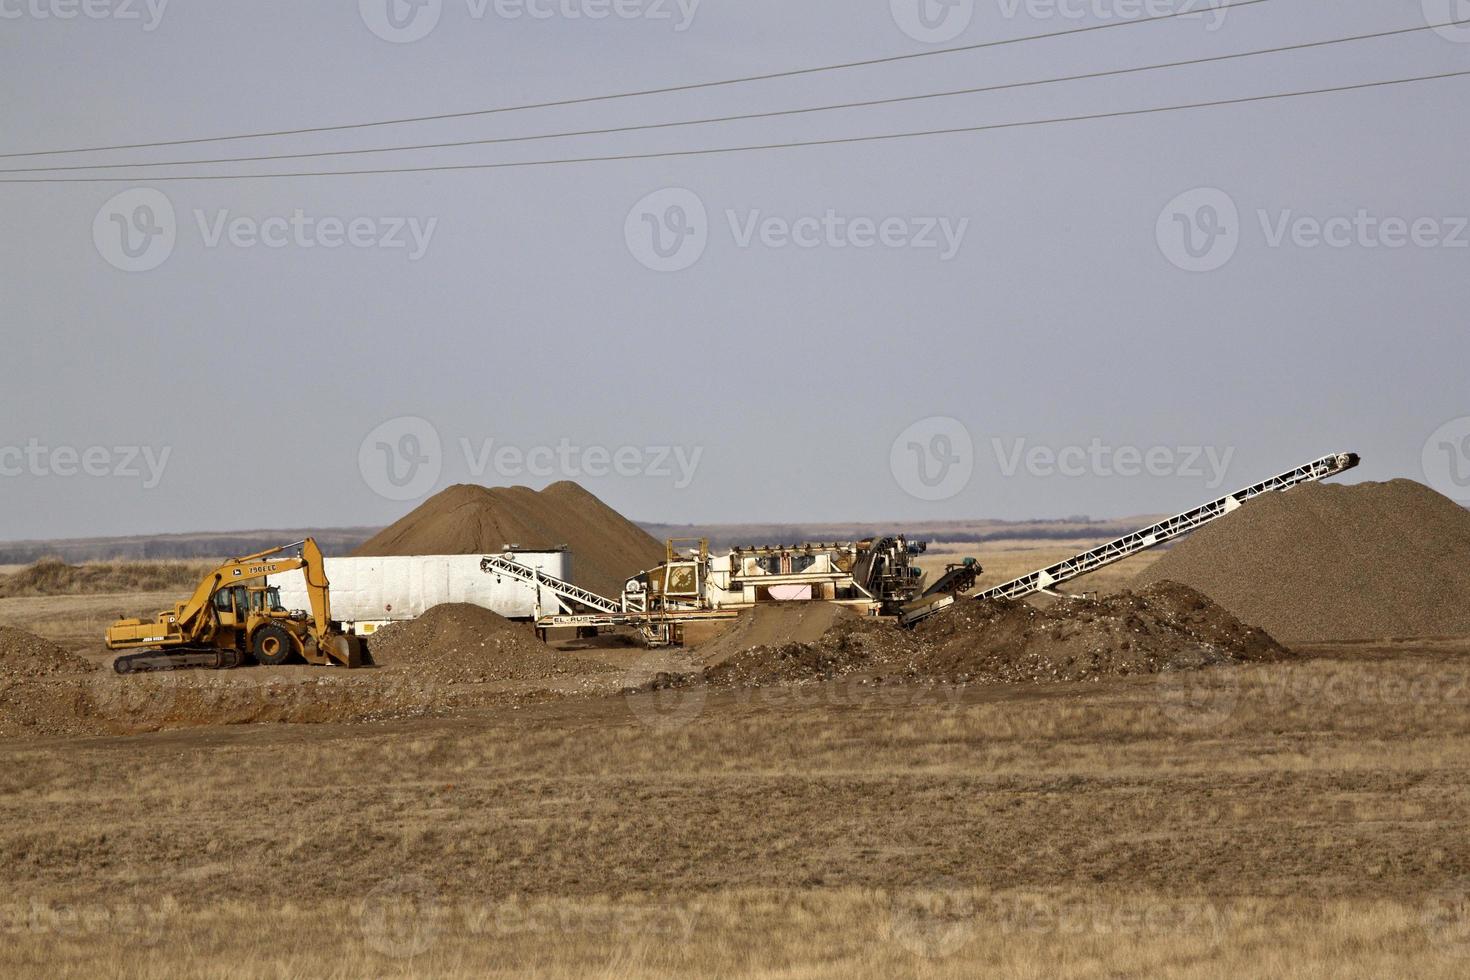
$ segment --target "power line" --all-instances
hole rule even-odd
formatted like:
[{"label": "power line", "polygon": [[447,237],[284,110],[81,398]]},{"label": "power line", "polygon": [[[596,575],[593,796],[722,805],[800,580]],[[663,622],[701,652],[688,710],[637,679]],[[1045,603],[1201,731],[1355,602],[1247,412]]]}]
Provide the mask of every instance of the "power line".
[{"label": "power line", "polygon": [[111,170],[277,161],[281,160],[346,156],[504,144],[653,130],[791,116],[838,110],[872,107],[1112,77],[1278,54],[1417,33],[1470,23],[1469,19],[1372,33],[1171,62],[947,91],[812,107],[597,129],[542,134],[372,148],[140,163],[96,164],[0,169],[0,174],[38,173],[106,169]]},{"label": "power line", "polygon": [[[49,155],[148,148],[354,130],[422,122],[440,121],[538,109],[562,107],[647,96],[700,90],[886,64],[986,49],[1200,15],[1206,12],[1187,6],[1181,10],[1165,14],[1084,26],[1061,31],[814,67],[617,93],[475,110],[374,121],[232,135],[65,149],[0,153],[0,159]],[[1273,0],[1236,0],[1210,9],[1220,11],[1266,3]]]},{"label": "power line", "polygon": [[854,144],[956,134],[962,134],[1095,120],[1110,119],[1280,100],[1301,97],[1364,90],[1468,76],[1470,69],[1436,74],[1258,96],[1013,122],[876,135],[781,143],[528,161],[334,171],[316,171],[270,174],[174,175],[129,177],[0,178],[0,184],[158,182],[167,181],[252,180],[309,177],[354,176],[507,169],[589,163],[689,157],[770,150]]}]

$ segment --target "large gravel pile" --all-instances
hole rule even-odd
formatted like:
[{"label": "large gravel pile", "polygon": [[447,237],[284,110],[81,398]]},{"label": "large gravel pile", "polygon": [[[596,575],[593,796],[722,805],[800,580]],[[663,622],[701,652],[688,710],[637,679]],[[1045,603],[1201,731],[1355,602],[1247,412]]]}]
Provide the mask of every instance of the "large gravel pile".
[{"label": "large gravel pile", "polygon": [[1140,586],[1165,579],[1183,582],[1205,593],[1243,619],[1259,625],[1286,641],[1470,635],[1470,513],[1453,501],[1414,481],[1351,485],[1311,484],[1261,498],[1184,539],[1134,580]]},{"label": "large gravel pile", "polygon": [[1093,600],[1065,600],[1042,610],[1020,601],[962,601],[909,631],[874,620],[848,619],[839,621],[816,642],[769,645],[741,651],[705,669],[705,680],[720,686],[746,686],[821,680],[853,675],[923,681],[1005,683],[1076,681],[1280,658],[1288,653],[1264,631],[1244,624],[1199,592],[1177,583],[1161,582],[1138,593],[1126,592]]},{"label": "large gravel pile", "polygon": [[355,550],[357,556],[493,554],[512,544],[527,548],[570,547],[573,555],[573,578],[577,584],[609,597],[619,596],[627,579],[664,561],[666,549],[651,536],[576,483],[561,481],[538,492],[524,487],[490,488],[474,485],[457,485],[442,491]]}]

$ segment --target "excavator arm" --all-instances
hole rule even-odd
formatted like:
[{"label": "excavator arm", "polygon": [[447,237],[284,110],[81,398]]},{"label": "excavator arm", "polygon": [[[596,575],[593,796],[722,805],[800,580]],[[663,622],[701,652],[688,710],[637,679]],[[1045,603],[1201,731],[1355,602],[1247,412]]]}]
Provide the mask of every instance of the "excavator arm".
[{"label": "excavator arm", "polygon": [[[241,558],[233,559],[218,567],[202,580],[188,600],[178,606],[175,613],[179,630],[192,639],[198,639],[202,634],[210,604],[221,589],[301,568],[306,570],[308,589],[312,602],[314,619],[319,630],[324,630],[329,620],[328,586],[320,551],[312,538]],[[299,545],[302,549],[301,556],[274,558]],[[314,561],[308,557],[308,551],[316,553]],[[311,574],[314,563],[317,575]]]}]

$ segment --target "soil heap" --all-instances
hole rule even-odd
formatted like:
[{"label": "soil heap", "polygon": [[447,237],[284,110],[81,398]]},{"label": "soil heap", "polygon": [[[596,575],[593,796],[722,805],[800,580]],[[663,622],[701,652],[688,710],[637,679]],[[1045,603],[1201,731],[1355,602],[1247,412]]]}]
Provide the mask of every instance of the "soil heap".
[{"label": "soil heap", "polygon": [[0,677],[17,678],[89,673],[96,668],[90,662],[38,636],[12,627],[0,626]]},{"label": "soil heap", "polygon": [[628,577],[661,563],[665,557],[664,547],[645,531],[575,483],[563,481],[538,492],[525,487],[490,488],[474,485],[457,485],[444,490],[389,527],[377,534],[354,552],[356,556],[484,554],[500,553],[509,543],[533,550],[568,545],[573,553],[573,576],[576,584],[612,598],[619,596]]},{"label": "soil heap", "polygon": [[1310,484],[1260,498],[1186,538],[1137,577],[1137,586],[1167,579],[1185,583],[1205,593],[1243,619],[1258,624],[1284,641],[1296,641],[1470,635],[1470,513],[1453,501],[1414,481],[1402,480],[1352,485]]},{"label": "soil heap", "polygon": [[1017,683],[1074,681],[1283,658],[1288,652],[1261,629],[1247,626],[1205,596],[1179,583],[1162,582],[1137,593],[1125,592],[1095,600],[1071,599],[1040,609],[1020,601],[961,601],[908,632],[883,622],[853,618],[839,620],[816,642],[791,642],[728,653],[705,670],[705,680],[719,686],[744,686],[824,680],[850,675],[952,683]]},{"label": "soil heap", "polygon": [[367,642],[373,663],[386,670],[440,683],[540,680],[608,671],[612,667],[571,657],[555,651],[536,639],[530,625],[516,624],[482,607],[468,604],[447,604],[434,607],[412,621],[394,624],[377,631]]}]

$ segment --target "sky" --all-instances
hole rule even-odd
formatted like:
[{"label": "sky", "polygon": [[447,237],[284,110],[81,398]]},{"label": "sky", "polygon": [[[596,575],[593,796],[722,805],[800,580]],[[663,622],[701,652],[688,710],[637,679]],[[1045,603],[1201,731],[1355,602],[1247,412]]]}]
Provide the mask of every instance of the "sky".
[{"label": "sky", "polygon": [[[350,0],[237,4],[204,0],[0,0],[0,152],[9,154],[309,129],[572,100],[929,52],[899,61],[646,96],[391,125],[140,149],[0,159],[0,169],[152,161],[164,167],[0,175],[120,178],[116,182],[0,183],[0,539],[385,524],[451,483],[542,486],[572,478],[637,520],[680,522],[1014,519],[1177,512],[1318,456],[1352,449],[1364,457],[1354,479],[1409,477],[1470,501],[1470,231],[1466,231],[1467,77],[1199,109],[856,143],[651,158],[649,154],[988,126],[1266,95],[1470,70],[1470,26],[1132,74],[771,118],[438,149],[220,164],[179,162],[543,135],[833,105],[1156,65],[1470,18],[1465,0],[1270,0],[1223,12],[1206,0]],[[504,168],[188,181],[159,178],[473,165],[618,156],[643,158]],[[1061,37],[940,54],[941,50],[1039,34]],[[1180,10],[1190,17],[1118,24]]]}]

